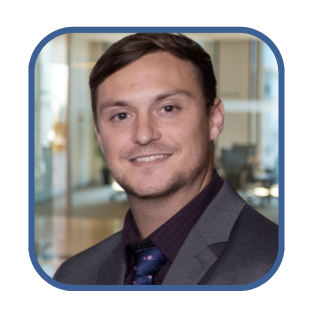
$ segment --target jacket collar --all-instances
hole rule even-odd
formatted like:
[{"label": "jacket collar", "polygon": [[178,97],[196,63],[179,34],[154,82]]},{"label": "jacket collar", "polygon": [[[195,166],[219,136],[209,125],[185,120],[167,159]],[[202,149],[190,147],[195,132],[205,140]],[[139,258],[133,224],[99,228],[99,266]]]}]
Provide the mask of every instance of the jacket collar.
[{"label": "jacket collar", "polygon": [[[205,211],[195,226],[190,233],[177,255],[162,285],[194,285],[198,283],[204,275],[215,262],[228,241],[230,234],[235,223],[243,208],[246,204],[244,200],[236,193],[226,180],[224,185],[211,203]],[[220,247],[216,248],[219,243]]]}]

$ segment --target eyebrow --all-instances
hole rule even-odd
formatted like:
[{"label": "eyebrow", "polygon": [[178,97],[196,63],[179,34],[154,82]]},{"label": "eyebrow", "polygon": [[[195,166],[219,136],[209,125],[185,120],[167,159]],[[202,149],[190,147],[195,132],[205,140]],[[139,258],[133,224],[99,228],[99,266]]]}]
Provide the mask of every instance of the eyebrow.
[{"label": "eyebrow", "polygon": [[175,89],[168,92],[158,95],[155,99],[156,102],[158,102],[169,97],[176,95],[184,95],[188,97],[189,98],[193,98],[192,94],[186,90],[180,89]]},{"label": "eyebrow", "polygon": [[[158,95],[154,98],[154,102],[159,102],[169,97],[177,95],[184,95],[189,98],[193,98],[193,95],[189,92],[187,90],[179,89],[175,89]],[[130,106],[130,103],[126,100],[118,100],[108,99],[107,101],[103,102],[100,106],[100,114],[103,110],[103,109],[111,107],[125,107]]]}]

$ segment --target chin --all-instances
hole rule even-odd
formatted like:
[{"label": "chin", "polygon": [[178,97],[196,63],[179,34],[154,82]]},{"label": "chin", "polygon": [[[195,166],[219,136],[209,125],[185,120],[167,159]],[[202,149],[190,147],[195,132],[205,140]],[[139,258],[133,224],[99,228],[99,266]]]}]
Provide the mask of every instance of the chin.
[{"label": "chin", "polygon": [[119,183],[128,195],[134,196],[141,199],[154,199],[168,196],[173,194],[178,191],[184,186],[186,182],[182,177],[178,179],[172,180],[165,182],[164,181],[160,184],[151,185],[151,183],[146,185],[143,183],[139,186],[128,184],[121,182]]}]

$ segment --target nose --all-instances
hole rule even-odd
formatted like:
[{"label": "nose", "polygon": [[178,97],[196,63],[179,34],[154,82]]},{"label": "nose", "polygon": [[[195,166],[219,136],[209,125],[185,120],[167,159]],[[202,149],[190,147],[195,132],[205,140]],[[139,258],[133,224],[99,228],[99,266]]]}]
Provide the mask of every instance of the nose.
[{"label": "nose", "polygon": [[142,115],[138,116],[136,122],[135,120],[135,125],[133,135],[133,142],[137,144],[144,145],[146,145],[153,141],[157,140],[161,138],[161,133],[155,119],[151,114],[145,114],[147,115]]}]

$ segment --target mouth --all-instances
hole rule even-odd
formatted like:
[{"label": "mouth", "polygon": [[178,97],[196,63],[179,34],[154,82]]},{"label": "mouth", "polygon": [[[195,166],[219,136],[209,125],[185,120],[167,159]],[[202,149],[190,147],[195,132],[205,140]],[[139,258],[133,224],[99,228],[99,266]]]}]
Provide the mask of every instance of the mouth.
[{"label": "mouth", "polygon": [[147,163],[149,162],[160,161],[168,158],[172,155],[170,154],[157,154],[153,155],[150,155],[142,156],[129,160],[132,161],[134,163]]}]

